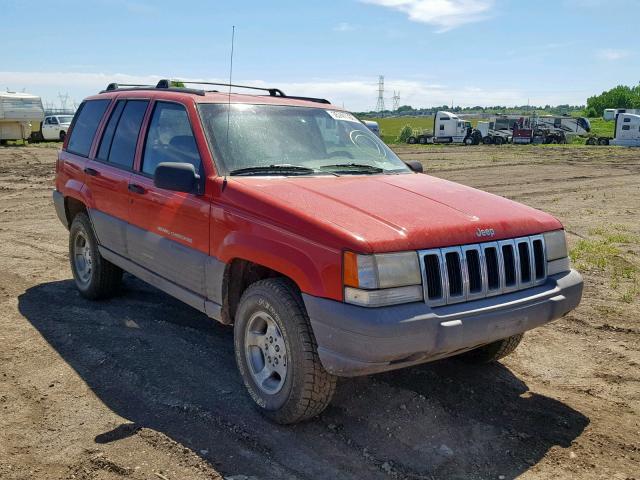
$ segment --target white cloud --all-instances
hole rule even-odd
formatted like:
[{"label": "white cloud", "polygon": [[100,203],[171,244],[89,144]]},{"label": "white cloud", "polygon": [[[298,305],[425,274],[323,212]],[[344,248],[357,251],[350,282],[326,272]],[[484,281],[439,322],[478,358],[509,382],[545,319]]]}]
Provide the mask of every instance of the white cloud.
[{"label": "white cloud", "polygon": [[341,32],[350,32],[356,30],[357,27],[347,22],[341,22],[333,28],[334,31]]},{"label": "white cloud", "polygon": [[632,53],[627,50],[615,49],[600,49],[595,52],[596,57],[602,60],[614,61],[623,59],[627,57]]},{"label": "white cloud", "polygon": [[485,20],[489,15],[496,0],[359,0],[364,3],[373,4],[393,9],[406,14],[411,21],[437,26],[439,32],[443,32],[465,24]]},{"label": "white cloud", "polygon": [[[486,88],[473,85],[448,85],[431,83],[428,79],[415,78],[394,79],[387,77],[385,85],[385,101],[389,109],[392,105],[392,91],[399,91],[401,96],[401,105],[411,105],[415,107],[428,107],[454,103],[458,106],[520,105],[526,104],[528,97],[533,105],[570,103],[571,104],[582,104],[586,95],[584,92],[566,91],[534,92],[513,88]],[[0,72],[0,89],[23,90],[40,96],[46,101],[58,104],[58,93],[68,93],[72,99],[78,102],[87,96],[92,95],[103,89],[111,82],[155,85],[162,75],[148,75],[144,76],[119,73],[53,72]],[[281,82],[239,78],[233,83],[261,86],[279,87],[287,94],[326,98],[336,105],[355,111],[368,111],[375,107],[377,99],[377,78],[369,79],[360,78],[343,80],[337,78],[315,79],[303,82]],[[228,80],[220,78],[208,78],[213,82],[217,81],[223,83]]]}]

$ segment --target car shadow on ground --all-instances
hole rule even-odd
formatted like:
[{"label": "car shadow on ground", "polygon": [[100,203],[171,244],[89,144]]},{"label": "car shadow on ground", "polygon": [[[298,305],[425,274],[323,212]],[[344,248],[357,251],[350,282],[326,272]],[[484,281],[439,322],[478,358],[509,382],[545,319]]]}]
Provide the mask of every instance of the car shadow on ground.
[{"label": "car shadow on ground", "polygon": [[560,401],[528,391],[527,385],[503,365],[470,366],[453,359],[369,377],[340,380],[333,403],[319,419],[289,427],[274,425],[259,415],[246,395],[235,366],[231,328],[221,326],[191,308],[127,274],[123,295],[110,301],[90,302],[79,296],[71,280],[44,283],[30,288],[19,296],[19,311],[89,386],[105,405],[128,421],[110,430],[96,433],[96,444],[110,443],[137,433],[142,426],[159,431],[210,461],[224,475],[244,474],[268,478],[445,478],[514,478],[536,464],[553,446],[568,447],[589,422],[588,418]]}]

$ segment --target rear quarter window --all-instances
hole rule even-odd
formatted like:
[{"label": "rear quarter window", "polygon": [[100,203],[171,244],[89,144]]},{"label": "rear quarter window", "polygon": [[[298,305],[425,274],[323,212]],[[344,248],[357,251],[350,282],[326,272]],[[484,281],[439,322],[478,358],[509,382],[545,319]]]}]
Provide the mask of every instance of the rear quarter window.
[{"label": "rear quarter window", "polygon": [[92,100],[86,101],[81,105],[74,121],[74,125],[67,146],[67,151],[82,156],[88,156],[90,151],[91,145],[99,124],[111,100],[106,99],[104,100]]}]

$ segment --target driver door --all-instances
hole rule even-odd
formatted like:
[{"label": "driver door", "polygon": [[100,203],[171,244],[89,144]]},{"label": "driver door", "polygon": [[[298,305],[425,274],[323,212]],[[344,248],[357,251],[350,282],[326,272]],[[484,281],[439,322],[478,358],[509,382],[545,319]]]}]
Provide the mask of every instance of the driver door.
[{"label": "driver door", "polygon": [[129,255],[133,261],[172,282],[201,296],[205,296],[205,267],[209,253],[209,233],[210,203],[204,196],[188,193],[164,190],[154,185],[153,177],[157,164],[164,162],[190,163],[203,176],[201,156],[191,126],[188,113],[184,105],[173,102],[157,101],[154,106],[144,142],[141,165],[131,176],[129,187],[130,202],[127,241]]}]

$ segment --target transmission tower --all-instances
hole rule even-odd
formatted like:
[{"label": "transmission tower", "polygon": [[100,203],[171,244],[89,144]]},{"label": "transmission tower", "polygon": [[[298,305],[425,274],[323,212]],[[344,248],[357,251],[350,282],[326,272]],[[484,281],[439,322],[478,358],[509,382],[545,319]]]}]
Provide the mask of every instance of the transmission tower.
[{"label": "transmission tower", "polygon": [[400,105],[400,94],[399,90],[397,93],[394,89],[393,98],[392,96],[393,102],[393,110],[396,111],[397,111]]},{"label": "transmission tower", "polygon": [[384,76],[379,76],[378,93],[378,98],[376,107],[376,111],[382,116],[385,110],[384,93]]},{"label": "transmission tower", "polygon": [[60,101],[61,108],[63,111],[67,109],[67,102],[69,101],[69,97],[68,93],[63,94],[59,93],[58,92],[58,97]]}]

